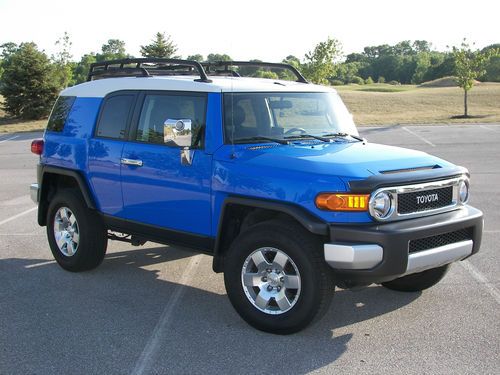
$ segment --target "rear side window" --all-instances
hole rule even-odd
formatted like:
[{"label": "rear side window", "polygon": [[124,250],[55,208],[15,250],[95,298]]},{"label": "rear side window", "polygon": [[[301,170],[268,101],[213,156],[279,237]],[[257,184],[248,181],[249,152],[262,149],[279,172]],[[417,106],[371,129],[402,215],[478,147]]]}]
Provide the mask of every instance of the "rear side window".
[{"label": "rear side window", "polygon": [[101,114],[96,134],[99,137],[122,139],[125,137],[126,128],[129,115],[135,96],[133,95],[117,95],[109,98],[105,101]]},{"label": "rear side window", "polygon": [[68,115],[72,107],[76,97],[70,96],[60,96],[57,100],[52,110],[47,126],[47,130],[57,132],[62,132]]}]

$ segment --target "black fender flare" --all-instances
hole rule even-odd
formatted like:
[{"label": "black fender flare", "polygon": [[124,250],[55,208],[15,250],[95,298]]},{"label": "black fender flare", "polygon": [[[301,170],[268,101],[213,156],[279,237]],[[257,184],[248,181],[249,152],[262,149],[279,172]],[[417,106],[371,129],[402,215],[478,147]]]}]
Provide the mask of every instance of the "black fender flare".
[{"label": "black fender flare", "polygon": [[86,204],[88,208],[96,210],[96,206],[89,187],[87,183],[79,171],[74,170],[61,167],[51,166],[39,164],[37,170],[37,178],[40,190],[39,194],[38,223],[42,226],[46,225],[46,213],[48,206],[48,189],[50,188],[50,184],[47,180],[47,175],[59,175],[71,177],[75,180]]},{"label": "black fender flare", "polygon": [[213,270],[216,272],[223,272],[223,227],[225,215],[229,206],[234,205],[244,206],[252,208],[259,208],[286,214],[293,218],[303,226],[308,231],[315,235],[328,236],[329,232],[328,224],[302,207],[292,203],[288,203],[266,200],[265,199],[231,196],[226,198],[222,204],[219,220],[216,240],[213,251]]}]

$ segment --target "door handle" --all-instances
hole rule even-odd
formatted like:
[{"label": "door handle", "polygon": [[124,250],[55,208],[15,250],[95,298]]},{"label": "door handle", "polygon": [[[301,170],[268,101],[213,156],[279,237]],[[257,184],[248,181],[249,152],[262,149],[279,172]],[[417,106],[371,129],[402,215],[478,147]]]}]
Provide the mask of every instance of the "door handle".
[{"label": "door handle", "polygon": [[121,158],[121,164],[133,166],[137,166],[139,167],[143,166],[143,162],[142,160],[123,158]]}]

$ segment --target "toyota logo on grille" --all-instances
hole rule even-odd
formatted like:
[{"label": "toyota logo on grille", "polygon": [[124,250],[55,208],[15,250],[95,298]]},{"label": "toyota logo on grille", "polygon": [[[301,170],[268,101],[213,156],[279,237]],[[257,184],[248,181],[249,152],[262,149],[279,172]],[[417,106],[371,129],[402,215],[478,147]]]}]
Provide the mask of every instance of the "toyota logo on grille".
[{"label": "toyota logo on grille", "polygon": [[432,194],[431,194],[416,196],[417,204],[424,204],[433,202],[437,202],[439,199],[438,194],[434,193]]}]

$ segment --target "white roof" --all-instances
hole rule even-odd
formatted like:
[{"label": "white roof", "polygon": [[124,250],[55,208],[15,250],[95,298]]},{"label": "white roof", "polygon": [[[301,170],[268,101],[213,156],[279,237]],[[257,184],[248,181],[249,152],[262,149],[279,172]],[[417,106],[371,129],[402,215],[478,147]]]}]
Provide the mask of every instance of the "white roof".
[{"label": "white roof", "polygon": [[153,77],[131,77],[111,78],[101,79],[80,84],[66,89],[62,91],[61,95],[67,96],[88,97],[103,97],[112,92],[122,90],[165,90],[180,91],[203,92],[335,92],[335,90],[329,87],[290,81],[257,78],[239,77],[220,77],[208,76],[212,83],[196,82],[197,76],[155,76]]}]

